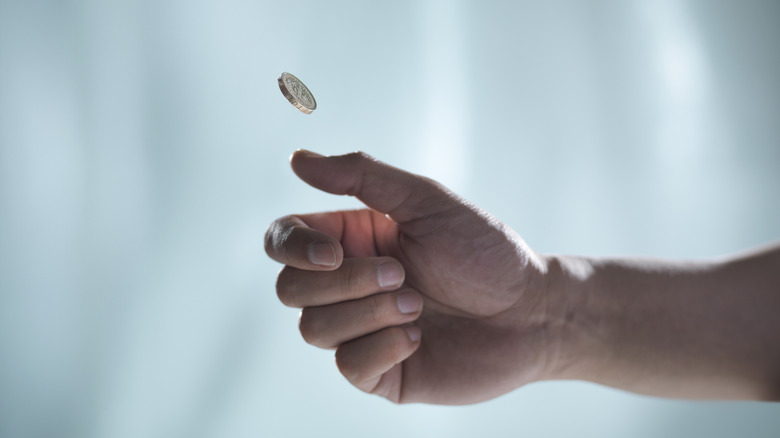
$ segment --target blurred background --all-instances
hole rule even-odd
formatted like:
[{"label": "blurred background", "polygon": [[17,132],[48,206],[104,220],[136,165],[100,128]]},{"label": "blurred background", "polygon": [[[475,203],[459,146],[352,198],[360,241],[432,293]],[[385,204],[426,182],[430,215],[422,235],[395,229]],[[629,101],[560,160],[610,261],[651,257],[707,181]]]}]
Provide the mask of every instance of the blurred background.
[{"label": "blurred background", "polygon": [[[780,1],[379,1],[0,0],[0,437],[87,437],[488,436],[777,437],[780,433],[779,404],[677,401],[649,398],[581,382],[536,383],[492,401],[468,407],[398,406],[352,388],[335,369],[333,353],[308,346],[297,333],[297,311],[278,303],[273,286],[279,266],[265,257],[261,240],[268,223],[281,215],[360,206],[355,200],[320,193],[294,178],[286,160],[298,146],[333,155],[362,149],[391,164],[436,178],[509,224],[538,252],[605,256],[635,255],[676,258],[716,258],[780,239]],[[314,92],[320,109],[306,117],[283,98],[275,80],[283,70],[295,74]]]}]

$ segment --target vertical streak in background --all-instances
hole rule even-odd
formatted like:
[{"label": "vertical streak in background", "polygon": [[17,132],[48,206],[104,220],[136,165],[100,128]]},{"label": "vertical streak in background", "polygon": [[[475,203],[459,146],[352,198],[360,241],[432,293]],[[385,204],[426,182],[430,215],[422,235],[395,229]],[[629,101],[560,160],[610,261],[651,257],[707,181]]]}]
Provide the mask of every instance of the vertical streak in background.
[{"label": "vertical streak in background", "polygon": [[705,140],[706,107],[704,103],[708,96],[709,80],[704,52],[694,27],[681,2],[666,0],[639,3],[640,13],[647,27],[653,58],[651,62],[655,65],[659,86],[658,118],[656,147],[662,166],[671,170],[685,170],[688,166],[695,163],[704,152]]},{"label": "vertical streak in background", "polygon": [[81,306],[77,299],[81,288],[83,213],[84,197],[82,193],[84,167],[82,146],[85,136],[80,110],[82,97],[76,89],[78,71],[69,8],[57,2],[0,2],[0,372],[0,436],[70,436],[78,427],[84,383],[80,378],[85,361],[81,353]]},{"label": "vertical streak in background", "polygon": [[423,123],[421,137],[422,170],[425,175],[438,179],[455,191],[461,191],[468,185],[468,142],[470,133],[464,59],[465,48],[463,38],[463,5],[459,1],[436,0],[428,0],[419,2],[421,21],[426,26],[422,31],[421,52],[423,57],[422,64],[423,68],[420,88],[424,94]]}]

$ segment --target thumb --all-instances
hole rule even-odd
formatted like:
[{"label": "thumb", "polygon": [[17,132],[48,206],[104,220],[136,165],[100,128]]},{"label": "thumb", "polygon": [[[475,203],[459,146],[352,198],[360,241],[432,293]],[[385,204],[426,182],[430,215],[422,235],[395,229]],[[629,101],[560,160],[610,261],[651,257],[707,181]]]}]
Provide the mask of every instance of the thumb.
[{"label": "thumb", "polygon": [[345,194],[354,196],[371,208],[388,215],[396,222],[403,223],[452,209],[462,204],[458,197],[436,181],[404,171],[377,160],[362,151],[339,156],[324,156],[305,150],[298,150],[291,156],[291,165],[294,172],[303,180],[314,187],[332,194]]}]

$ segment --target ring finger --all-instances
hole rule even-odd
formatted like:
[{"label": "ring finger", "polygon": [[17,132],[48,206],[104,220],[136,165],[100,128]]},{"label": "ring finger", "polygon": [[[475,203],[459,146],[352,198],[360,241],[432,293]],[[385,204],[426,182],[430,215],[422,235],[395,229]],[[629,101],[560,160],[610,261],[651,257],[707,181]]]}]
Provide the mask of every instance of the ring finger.
[{"label": "ring finger", "polygon": [[398,291],[376,294],[360,299],[325,306],[311,307],[304,308],[301,314],[299,327],[304,340],[310,344],[323,348],[335,348],[343,343],[380,330],[387,327],[405,324],[415,320],[419,317],[423,304],[420,294],[410,288],[404,288]]}]

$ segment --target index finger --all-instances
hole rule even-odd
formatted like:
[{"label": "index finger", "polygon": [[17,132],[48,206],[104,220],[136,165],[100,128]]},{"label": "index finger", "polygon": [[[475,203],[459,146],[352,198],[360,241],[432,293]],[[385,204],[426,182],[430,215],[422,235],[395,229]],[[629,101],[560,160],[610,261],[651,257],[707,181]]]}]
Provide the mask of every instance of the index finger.
[{"label": "index finger", "polygon": [[299,216],[285,216],[273,222],[269,227],[265,235],[265,251],[274,260],[289,266],[301,269],[326,271],[335,270],[340,266],[343,260],[343,248],[337,239],[327,234],[309,227]]},{"label": "index finger", "polygon": [[314,187],[333,194],[348,195],[354,196],[373,209],[387,214],[398,223],[403,224],[424,217],[451,210],[463,206],[463,200],[440,184],[430,179],[404,171],[377,160],[361,152],[338,156],[326,157],[307,150],[298,150],[291,156],[291,164],[294,172],[303,180]]}]

